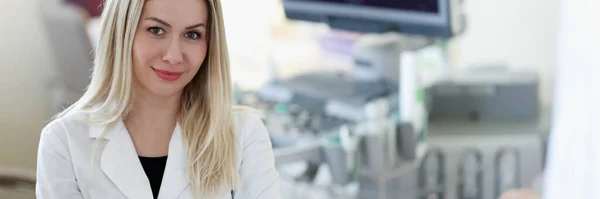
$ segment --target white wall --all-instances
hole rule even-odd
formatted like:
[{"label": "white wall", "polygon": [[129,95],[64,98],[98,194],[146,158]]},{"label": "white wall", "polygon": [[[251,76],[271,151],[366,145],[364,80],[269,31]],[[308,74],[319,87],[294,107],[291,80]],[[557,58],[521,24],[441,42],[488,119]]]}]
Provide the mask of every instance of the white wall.
[{"label": "white wall", "polygon": [[0,50],[0,167],[14,167],[34,169],[38,142],[41,129],[50,117],[49,96],[45,86],[49,76],[51,56],[47,53],[47,40],[43,31],[37,9],[38,0],[0,0]]},{"label": "white wall", "polygon": [[461,36],[452,41],[451,46],[452,63],[459,69],[473,65],[477,65],[489,63],[494,64],[506,64],[516,69],[533,70],[538,71],[542,78],[541,96],[545,104],[549,104],[552,96],[554,77],[554,69],[556,65],[558,14],[559,0],[466,0],[464,8],[468,18],[468,26],[466,32]]}]

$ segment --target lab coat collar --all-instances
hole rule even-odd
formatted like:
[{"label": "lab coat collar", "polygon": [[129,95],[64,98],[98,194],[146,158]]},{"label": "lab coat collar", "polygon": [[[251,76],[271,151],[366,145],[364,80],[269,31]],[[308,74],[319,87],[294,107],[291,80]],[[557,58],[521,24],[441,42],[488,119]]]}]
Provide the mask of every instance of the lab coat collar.
[{"label": "lab coat collar", "polygon": [[[126,131],[124,123],[122,122],[122,118],[119,118],[117,122],[109,124],[92,124],[89,126],[89,130],[88,134],[90,138],[97,138],[102,137],[103,139],[110,140],[115,137],[117,137],[116,133],[122,131]],[[88,113],[86,120],[90,120],[101,115],[101,111],[103,106],[108,106],[108,110],[114,108],[118,105],[116,103],[112,103],[104,104],[107,102],[102,102],[104,103],[99,103],[92,106],[89,110],[93,112]],[[101,133],[105,133],[103,137]]]},{"label": "lab coat collar", "polygon": [[112,138],[116,137],[117,132],[125,131],[125,133],[127,133],[124,125],[121,120],[115,124],[93,124],[89,126],[89,132],[88,134],[90,138],[99,138],[106,129],[106,132],[105,134],[102,138],[107,140],[111,140]]},{"label": "lab coat collar", "polygon": [[[112,127],[99,125],[90,128],[90,136],[98,138],[104,129],[108,129],[105,138],[109,141],[101,154],[100,165],[101,169],[116,186],[129,198],[153,198],[150,184],[141,164],[132,140],[122,121]],[[168,157],[163,179],[159,193],[159,199],[176,198],[186,189],[189,184],[186,174],[186,154],[179,124],[177,124],[170,141],[169,148]]]},{"label": "lab coat collar", "polygon": [[169,144],[169,150],[166,168],[163,177],[163,182],[161,186],[158,198],[161,199],[166,199],[177,198],[189,185],[189,181],[186,174],[187,166],[187,153],[185,149],[180,125],[178,123]]}]

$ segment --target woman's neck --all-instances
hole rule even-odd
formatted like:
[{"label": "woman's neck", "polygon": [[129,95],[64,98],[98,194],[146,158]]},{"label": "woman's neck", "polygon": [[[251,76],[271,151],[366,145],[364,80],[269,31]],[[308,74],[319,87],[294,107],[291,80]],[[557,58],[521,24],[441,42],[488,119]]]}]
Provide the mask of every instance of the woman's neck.
[{"label": "woman's neck", "polygon": [[176,121],[179,112],[180,106],[180,96],[165,97],[149,95],[144,95],[142,96],[136,96],[133,101],[133,104],[131,113],[131,117],[137,117],[141,119],[150,121],[154,120],[161,121]]},{"label": "woman's neck", "polygon": [[136,94],[133,98],[132,108],[128,114],[124,121],[126,127],[131,137],[137,152],[139,156],[152,157],[159,157],[167,155],[171,137],[177,124],[178,117],[180,106],[180,101],[181,95],[175,95],[171,97],[163,97],[152,94],[149,92],[140,91],[136,90]]},{"label": "woman's neck", "polygon": [[175,126],[176,126],[179,114],[181,103],[180,104],[181,95],[179,94],[167,97],[159,96],[141,89],[133,98],[132,105],[133,105],[125,120],[126,125],[137,127],[134,129],[154,129],[156,130],[144,132],[144,134],[149,133],[155,134],[158,133],[166,133],[170,134]]}]

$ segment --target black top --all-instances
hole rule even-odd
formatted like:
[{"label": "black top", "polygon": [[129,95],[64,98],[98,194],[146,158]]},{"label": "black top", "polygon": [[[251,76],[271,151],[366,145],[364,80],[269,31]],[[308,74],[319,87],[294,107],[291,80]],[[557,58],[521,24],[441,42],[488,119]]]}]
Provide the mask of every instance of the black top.
[{"label": "black top", "polygon": [[149,180],[154,198],[155,199],[157,199],[160,188],[162,181],[164,172],[166,165],[167,160],[167,156],[161,157],[145,157],[139,156],[140,161],[143,168]]}]

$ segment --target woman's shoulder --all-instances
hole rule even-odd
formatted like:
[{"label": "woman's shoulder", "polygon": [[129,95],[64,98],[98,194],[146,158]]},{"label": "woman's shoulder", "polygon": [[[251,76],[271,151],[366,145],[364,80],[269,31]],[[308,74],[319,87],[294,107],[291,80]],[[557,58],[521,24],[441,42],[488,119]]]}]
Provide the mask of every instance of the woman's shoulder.
[{"label": "woman's shoulder", "polygon": [[235,106],[232,113],[234,125],[235,125],[235,130],[237,134],[245,135],[249,131],[253,131],[257,129],[264,129],[264,126],[261,112],[253,108],[244,106]]},{"label": "woman's shoulder", "polygon": [[250,123],[261,122],[262,122],[262,115],[260,111],[251,107],[243,106],[234,106],[232,110],[233,122],[234,120],[235,125],[239,127],[243,127]]},{"label": "woman's shoulder", "polygon": [[41,136],[44,137],[52,136],[62,140],[71,137],[87,137],[87,132],[88,126],[85,121],[89,118],[86,113],[71,113],[55,117],[47,124],[45,126],[42,130]]}]

